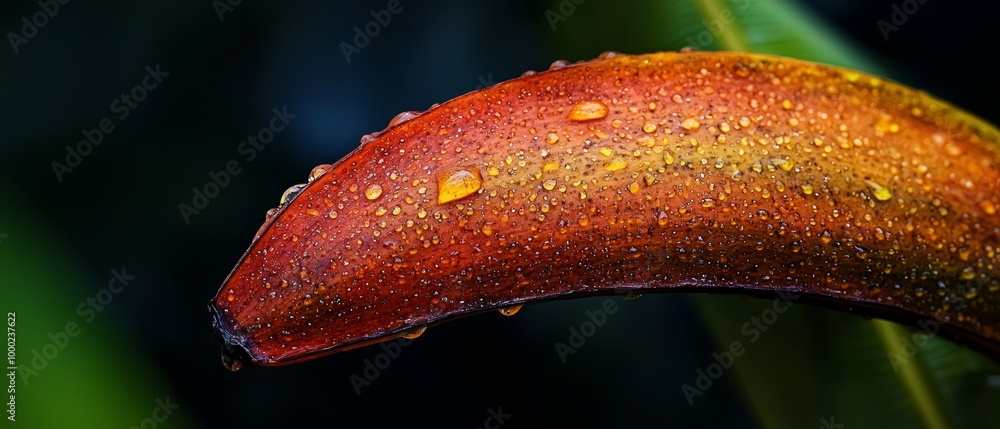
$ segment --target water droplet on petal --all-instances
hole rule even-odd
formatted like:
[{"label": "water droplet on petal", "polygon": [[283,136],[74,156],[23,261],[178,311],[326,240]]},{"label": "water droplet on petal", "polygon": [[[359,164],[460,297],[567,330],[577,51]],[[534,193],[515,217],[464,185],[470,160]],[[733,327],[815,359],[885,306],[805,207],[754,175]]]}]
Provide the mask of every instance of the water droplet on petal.
[{"label": "water droplet on petal", "polygon": [[427,325],[423,325],[417,327],[411,328],[402,332],[400,336],[406,339],[415,339],[421,336],[427,329]]},{"label": "water droplet on petal", "polygon": [[234,355],[227,346],[223,346],[222,355],[221,357],[223,365],[228,369],[233,372],[239,371],[244,366]]},{"label": "water droplet on petal", "polygon": [[585,101],[579,103],[573,107],[568,116],[568,119],[572,121],[583,121],[601,119],[607,116],[608,108],[605,104],[599,101]]},{"label": "water droplet on petal", "polygon": [[286,189],[286,190],[282,195],[279,201],[279,205],[284,205],[295,197],[307,184],[296,184]]},{"label": "water droplet on petal", "polygon": [[313,168],[310,173],[308,177],[308,181],[311,182],[318,178],[331,169],[332,165],[330,164],[320,164]]},{"label": "water droplet on petal", "polygon": [[657,223],[661,226],[665,226],[669,221],[669,216],[666,212],[662,211],[660,211],[657,216]]},{"label": "water droplet on petal", "polygon": [[877,200],[882,201],[887,201],[892,198],[892,194],[890,190],[875,182],[868,180],[866,182],[872,190],[873,195]]},{"label": "water droplet on petal", "polygon": [[444,170],[437,174],[438,188],[438,203],[442,204],[457,200],[472,195],[482,188],[483,180],[481,174],[478,169],[457,168],[459,169]]},{"label": "water droplet on petal", "polygon": [[550,66],[548,70],[555,70],[563,68],[571,64],[570,63],[570,62],[566,60],[558,60],[553,62]]},{"label": "water droplet on petal", "polygon": [[519,312],[519,310],[524,306],[521,304],[505,307],[499,309],[500,314],[504,316],[512,316]]},{"label": "water droplet on petal", "polygon": [[374,200],[378,198],[378,197],[382,195],[383,190],[380,185],[375,184],[371,184],[365,191],[365,195],[368,200]]},{"label": "water droplet on petal", "polygon": [[361,137],[360,142],[362,145],[366,144],[376,139],[381,133],[381,131],[373,133],[369,134],[366,134]]},{"label": "water droplet on petal", "polygon": [[689,118],[682,121],[681,126],[683,128],[690,131],[700,129],[700,122],[693,118]]},{"label": "water droplet on petal", "polygon": [[616,57],[623,54],[613,51],[605,51],[598,56],[598,59],[608,59]]},{"label": "water droplet on petal", "polygon": [[392,127],[420,116],[424,112],[416,111],[403,111],[398,114],[389,121],[388,127]]}]

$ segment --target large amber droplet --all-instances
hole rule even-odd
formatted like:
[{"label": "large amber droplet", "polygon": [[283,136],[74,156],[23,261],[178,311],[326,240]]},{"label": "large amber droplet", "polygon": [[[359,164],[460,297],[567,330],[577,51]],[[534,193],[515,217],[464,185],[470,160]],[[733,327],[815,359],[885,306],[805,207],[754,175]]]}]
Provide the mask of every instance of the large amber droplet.
[{"label": "large amber droplet", "polygon": [[583,121],[599,119],[606,117],[608,112],[608,107],[603,103],[599,101],[583,101],[574,106],[568,115],[568,119],[572,121]]},{"label": "large amber droplet", "polygon": [[455,169],[441,171],[437,174],[438,188],[438,203],[442,204],[461,199],[471,195],[478,191],[482,188],[483,179],[478,169],[474,168],[459,168]]},{"label": "large amber droplet", "polygon": [[365,192],[365,195],[368,200],[374,200],[378,198],[378,197],[382,195],[383,191],[382,187],[376,184],[373,184],[368,187]]}]

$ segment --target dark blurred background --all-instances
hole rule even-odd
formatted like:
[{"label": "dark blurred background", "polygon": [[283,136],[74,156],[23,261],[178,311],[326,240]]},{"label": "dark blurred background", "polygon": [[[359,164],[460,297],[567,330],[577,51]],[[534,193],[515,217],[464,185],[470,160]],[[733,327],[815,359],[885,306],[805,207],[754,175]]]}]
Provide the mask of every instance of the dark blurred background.
[{"label": "dark blurred background", "polygon": [[[344,3],[246,1],[231,7],[224,1],[178,1],[166,2],[68,1],[25,43],[0,45],[0,125],[0,287],[2,311],[18,312],[20,363],[24,365],[71,321],[81,331],[18,390],[18,426],[109,427],[139,425],[167,398],[178,408],[154,427],[293,427],[317,424],[327,427],[481,427],[492,414],[506,413],[509,427],[592,427],[703,426],[756,427],[763,424],[744,398],[748,387],[727,375],[690,406],[678,386],[692,381],[720,347],[691,298],[680,295],[646,296],[632,302],[614,298],[622,309],[564,364],[552,347],[606,297],[531,305],[509,319],[492,313],[437,326],[406,348],[358,395],[350,380],[384,350],[366,347],[298,365],[229,372],[221,364],[205,307],[283,191],[292,184],[303,182],[313,165],[335,161],[357,146],[361,135],[379,130],[400,110],[419,110],[480,87],[547,67],[552,61],[589,59],[608,49],[630,53],[679,49],[688,43],[650,37],[649,2],[587,0],[553,29],[545,13],[560,2],[401,1],[402,11],[348,62],[341,49],[387,0]],[[993,123],[1000,123],[996,22],[998,2],[928,0],[886,41],[876,23],[894,12],[889,0],[810,0],[791,3],[822,21],[883,74],[961,106]],[[235,158],[243,169],[205,208],[185,221],[177,207]],[[297,117],[250,163],[236,149],[284,106]],[[98,129],[104,117],[115,127],[72,171],[54,172],[53,161],[66,163],[66,147],[85,138],[81,131]],[[90,322],[78,312],[78,304],[101,294],[116,269],[136,277]],[[24,18],[42,10],[37,1],[7,1],[0,9],[0,31],[21,34]],[[168,75],[121,119],[122,104],[111,105],[157,67]],[[803,398],[817,397],[843,376],[812,367],[820,381],[798,388]],[[802,318],[828,317],[849,325],[856,317],[814,308],[795,308]],[[764,341],[789,341],[799,334],[778,332]],[[775,372],[773,379],[797,378],[794,372]],[[803,335],[821,338],[836,332],[811,332]],[[771,360],[795,360],[792,353]],[[819,415],[806,426],[821,426]],[[828,409],[830,416],[851,411]]]}]

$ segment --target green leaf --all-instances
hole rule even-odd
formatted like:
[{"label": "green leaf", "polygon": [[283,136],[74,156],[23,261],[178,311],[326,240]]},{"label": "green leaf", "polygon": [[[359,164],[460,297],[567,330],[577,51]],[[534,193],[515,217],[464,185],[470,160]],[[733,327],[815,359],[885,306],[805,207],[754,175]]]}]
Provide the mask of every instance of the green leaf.
[{"label": "green leaf", "polygon": [[926,427],[934,429],[944,429],[949,427],[939,400],[921,360],[908,357],[911,347],[916,350],[912,340],[908,342],[907,334],[900,326],[888,321],[876,320],[872,322],[884,345],[893,368],[898,372],[900,380]]},{"label": "green leaf", "polygon": [[668,0],[664,1],[638,0],[625,7],[615,2],[585,2],[570,9],[559,5],[570,1],[552,0],[546,14],[558,53],[567,58],[590,59],[600,52],[610,50],[635,53],[675,50],[688,47],[704,50],[743,50],[781,55],[873,72],[878,72],[877,66],[848,41],[796,3],[785,0]]},{"label": "green leaf", "polygon": [[[839,37],[836,32],[793,2],[785,0],[741,0],[735,1],[713,0],[699,0],[694,2],[700,16],[711,27],[704,31],[714,36],[712,45],[705,49],[743,50],[780,55],[869,71],[873,70],[872,65],[852,46],[845,40]],[[691,1],[678,0],[669,2],[678,12],[690,8]],[[715,36],[717,27],[719,35]],[[697,37],[691,40],[699,41]]]}]

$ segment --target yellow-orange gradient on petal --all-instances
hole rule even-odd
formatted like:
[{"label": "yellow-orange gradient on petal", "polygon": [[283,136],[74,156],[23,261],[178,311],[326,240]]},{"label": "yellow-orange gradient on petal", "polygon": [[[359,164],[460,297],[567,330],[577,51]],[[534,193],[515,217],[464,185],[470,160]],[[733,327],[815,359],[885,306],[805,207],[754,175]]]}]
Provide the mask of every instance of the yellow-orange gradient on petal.
[{"label": "yellow-orange gradient on petal", "polygon": [[919,91],[854,71],[766,55],[692,52],[635,56],[613,55],[515,79],[462,96],[423,112],[404,115],[338,163],[313,170],[309,183],[273,212],[210,305],[229,366],[286,364],[393,338],[461,314],[502,309],[510,314],[523,303],[566,296],[649,291],[704,291],[764,295],[780,291],[796,292],[803,300],[910,323],[933,318],[941,322],[942,334],[1000,357],[1000,148],[997,129]]}]

